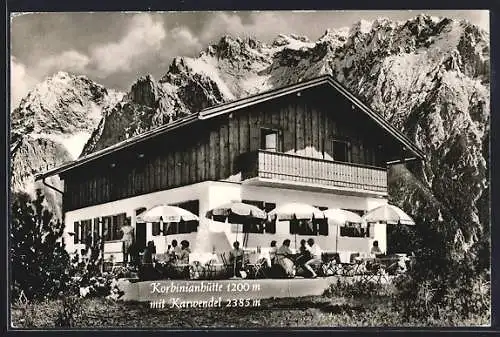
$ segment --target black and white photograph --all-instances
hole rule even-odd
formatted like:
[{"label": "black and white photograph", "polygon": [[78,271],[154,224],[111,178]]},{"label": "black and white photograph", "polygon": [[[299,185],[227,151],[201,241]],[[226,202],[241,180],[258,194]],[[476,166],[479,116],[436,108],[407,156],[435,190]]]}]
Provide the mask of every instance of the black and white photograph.
[{"label": "black and white photograph", "polygon": [[9,329],[222,329],[402,327],[491,327],[490,78],[490,14],[488,10],[399,10],[54,12],[10,12],[9,119],[10,176],[9,253]]}]

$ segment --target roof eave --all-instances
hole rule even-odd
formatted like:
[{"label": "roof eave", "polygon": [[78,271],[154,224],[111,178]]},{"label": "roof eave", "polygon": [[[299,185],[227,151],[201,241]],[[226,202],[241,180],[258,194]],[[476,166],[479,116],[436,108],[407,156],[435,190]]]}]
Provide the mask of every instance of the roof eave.
[{"label": "roof eave", "polygon": [[424,152],[411,142],[405,135],[401,133],[390,124],[381,116],[366,105],[348,90],[339,83],[333,79],[332,75],[324,75],[319,77],[303,82],[276,89],[222,105],[206,109],[170,124],[164,125],[138,136],[130,138],[124,141],[88,155],[77,160],[35,175],[35,180],[43,179],[53,175],[57,175],[102,157],[112,152],[124,149],[158,135],[192,123],[198,120],[205,120],[269,100],[287,95],[324,84],[328,84],[338,91],[356,105],[400,142],[416,156],[422,160],[426,160]]},{"label": "roof eave", "polygon": [[43,179],[54,175],[58,175],[72,169],[105,156],[109,153],[128,148],[136,144],[156,136],[191,123],[198,120],[198,113],[193,113],[187,117],[170,124],[164,125],[154,129],[135,137],[130,138],[124,141],[95,152],[71,162],[62,165],[38,174],[34,174],[35,181]]},{"label": "roof eave", "polygon": [[421,159],[421,160],[425,160],[425,155],[423,151],[419,148],[407,137],[396,129],[386,120],[378,113],[373,110],[356,97],[355,95],[350,92],[338,82],[331,77],[330,76],[327,80],[328,83],[346,97],[352,102],[366,113],[394,137],[400,141],[405,147],[412,151],[412,153]]}]

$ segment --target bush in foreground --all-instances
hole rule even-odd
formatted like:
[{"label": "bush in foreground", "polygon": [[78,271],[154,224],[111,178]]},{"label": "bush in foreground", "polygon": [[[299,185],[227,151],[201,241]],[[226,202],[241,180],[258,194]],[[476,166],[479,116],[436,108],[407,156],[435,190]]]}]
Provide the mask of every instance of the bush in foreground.
[{"label": "bush in foreground", "polygon": [[12,269],[12,299],[23,298],[27,300],[49,298],[57,296],[66,289],[70,279],[69,262],[69,257],[60,239],[63,232],[63,225],[53,218],[53,214],[43,207],[44,197],[38,189],[35,200],[31,200],[29,195],[22,193],[13,195],[12,212],[12,220],[10,234],[10,265]]}]

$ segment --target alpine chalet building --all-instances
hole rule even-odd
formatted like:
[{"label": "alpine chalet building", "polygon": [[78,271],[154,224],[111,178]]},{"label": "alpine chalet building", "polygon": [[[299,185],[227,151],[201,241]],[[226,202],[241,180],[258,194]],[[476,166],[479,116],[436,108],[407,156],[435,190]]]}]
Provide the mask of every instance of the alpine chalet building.
[{"label": "alpine chalet building", "polygon": [[[282,204],[292,202],[306,203],[321,208],[342,208],[360,214],[388,202],[387,167],[392,163],[424,159],[424,153],[380,115],[368,107],[330,76],[323,76],[206,109],[152,130],[38,175],[36,179],[41,180],[57,174],[64,181],[63,206],[66,248],[72,253],[84,246],[86,238],[92,233],[102,233],[105,239],[105,254],[122,259],[120,228],[127,218],[135,229],[137,243],[143,248],[150,239],[156,243],[158,253],[165,249],[171,238],[190,240],[193,251],[211,251],[221,237],[231,243],[235,239],[234,226],[204,218],[207,211],[228,202],[243,201],[269,211]],[[383,251],[386,247],[385,224],[376,224],[360,237],[359,233],[345,228],[310,233],[324,250],[368,252],[374,240],[378,240]],[[176,205],[200,216],[200,225],[183,228],[153,224],[136,223],[136,217],[143,211],[159,204]],[[281,222],[264,230],[280,244],[286,238],[293,239],[294,233]],[[269,235],[263,240],[256,234],[238,238],[246,247],[269,246]],[[211,239],[213,233],[218,233],[215,239]]]}]

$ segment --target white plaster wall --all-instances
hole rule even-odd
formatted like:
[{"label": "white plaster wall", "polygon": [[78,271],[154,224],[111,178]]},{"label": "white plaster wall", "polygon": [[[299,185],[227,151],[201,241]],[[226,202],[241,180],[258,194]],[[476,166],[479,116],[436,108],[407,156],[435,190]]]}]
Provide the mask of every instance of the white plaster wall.
[{"label": "white plaster wall", "polygon": [[[275,203],[277,207],[283,204],[293,202],[299,202],[319,206],[323,206],[331,208],[338,208],[368,210],[387,203],[387,199],[383,198],[349,196],[323,192],[314,192],[250,185],[241,185],[224,182],[214,182],[210,183],[209,204],[211,208],[216,207],[228,202],[246,200],[257,200]],[[373,240],[379,240],[381,247],[385,247],[385,230],[381,227],[377,227],[375,238],[365,238],[335,237],[334,233],[338,233],[338,226],[330,226],[329,230],[330,236],[316,236],[315,240],[324,250],[369,253]],[[249,234],[247,248],[254,248],[258,246],[265,247],[269,246],[271,240],[276,240],[279,246],[285,239],[290,239],[292,243],[290,247],[295,248],[295,242],[299,243],[301,239],[307,239],[307,236],[293,235],[289,234],[289,222],[284,221],[277,223],[276,234]],[[231,224],[210,221],[209,227],[211,231],[224,232],[231,243],[237,240],[241,243],[243,239],[243,234],[231,232]]]},{"label": "white plaster wall", "polygon": [[242,185],[241,198],[248,200],[259,200],[276,203],[278,205],[293,202],[299,202],[319,206],[323,206],[331,208],[355,209],[364,210],[368,210],[387,203],[387,199],[383,198],[363,197],[341,195],[325,192],[313,192],[279,188],[275,188],[264,186],[246,185]]},{"label": "white plaster wall", "polygon": [[[77,249],[83,248],[83,245],[74,245],[73,237],[69,236],[68,232],[73,232],[73,222],[87,219],[91,219],[125,212],[131,219],[131,225],[135,228],[136,223],[135,210],[142,207],[150,208],[160,204],[171,204],[191,200],[199,200],[200,204],[200,215],[208,207],[207,202],[209,182],[203,182],[197,184],[151,193],[129,198],[114,201],[103,204],[87,207],[67,212],[65,215],[65,227],[64,234],[67,252],[73,253]],[[152,236],[152,228],[151,224],[147,224],[147,241],[153,240],[158,250],[166,250],[167,240],[165,236]],[[122,261],[122,254],[114,254],[117,262]],[[107,244],[111,249],[111,244]]]},{"label": "white plaster wall", "polygon": [[[259,200],[274,203],[278,206],[291,202],[298,202],[333,208],[368,210],[387,203],[387,199],[381,198],[340,195],[327,192],[313,192],[263,186],[248,185],[236,183],[207,181],[200,183],[125,199],[71,211],[65,214],[65,241],[67,245],[67,250],[72,253],[78,248],[84,248],[73,245],[73,240],[67,233],[73,231],[73,222],[126,212],[131,218],[133,228],[136,224],[135,210],[142,207],[150,208],[159,204],[169,204],[178,203],[190,200],[199,200],[199,209],[200,225],[197,233],[162,236],[152,236],[152,225],[147,223],[147,241],[154,240],[158,253],[165,252],[174,237],[179,243],[183,238],[189,240],[193,251],[202,252],[211,252],[213,245],[208,239],[208,232],[224,232],[229,242],[243,241],[242,233],[236,234],[231,231],[231,225],[210,220],[205,217],[206,212],[221,205],[232,201],[251,200]],[[316,240],[323,249],[334,250],[369,252],[373,240],[378,240],[382,251],[386,248],[385,228],[381,224],[375,228],[375,237],[367,239],[338,237],[338,241],[334,236],[317,236]],[[294,246],[295,236],[289,234],[289,222],[279,222],[276,235],[262,234],[250,234],[248,241],[248,247],[267,247],[272,239],[278,241],[279,246],[284,239],[289,238]],[[336,226],[330,226],[329,233],[339,232]],[[117,262],[122,260],[121,254],[113,253]],[[297,243],[303,237],[297,236]]]}]

